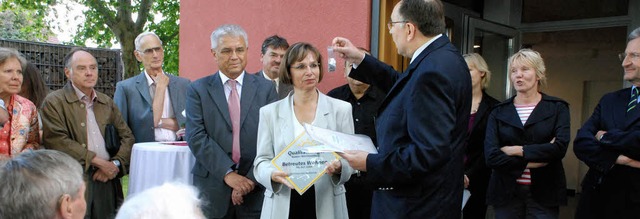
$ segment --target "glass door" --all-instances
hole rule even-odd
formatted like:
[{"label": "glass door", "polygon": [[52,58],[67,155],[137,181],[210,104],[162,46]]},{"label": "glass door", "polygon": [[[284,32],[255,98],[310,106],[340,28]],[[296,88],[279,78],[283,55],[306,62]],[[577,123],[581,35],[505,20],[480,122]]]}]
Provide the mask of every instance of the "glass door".
[{"label": "glass door", "polygon": [[462,47],[463,53],[477,53],[483,56],[491,72],[491,79],[489,87],[486,90],[488,94],[501,101],[511,97],[514,93],[509,82],[507,67],[507,59],[520,48],[520,33],[514,28],[473,17],[465,16],[466,24],[467,27],[464,34],[465,39]]}]

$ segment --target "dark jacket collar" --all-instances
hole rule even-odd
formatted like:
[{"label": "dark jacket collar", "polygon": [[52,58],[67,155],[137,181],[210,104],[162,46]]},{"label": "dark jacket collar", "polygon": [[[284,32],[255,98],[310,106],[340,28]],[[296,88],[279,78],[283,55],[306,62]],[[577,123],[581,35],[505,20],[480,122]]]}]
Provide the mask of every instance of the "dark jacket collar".
[{"label": "dark jacket collar", "polygon": [[496,119],[503,121],[515,127],[523,128],[530,125],[541,121],[549,117],[554,116],[556,112],[555,108],[555,104],[562,103],[568,105],[568,103],[561,99],[541,93],[542,95],[541,101],[538,103],[524,125],[522,123],[517,112],[513,103],[515,96],[510,98],[503,102],[496,105],[496,116],[495,114]]}]

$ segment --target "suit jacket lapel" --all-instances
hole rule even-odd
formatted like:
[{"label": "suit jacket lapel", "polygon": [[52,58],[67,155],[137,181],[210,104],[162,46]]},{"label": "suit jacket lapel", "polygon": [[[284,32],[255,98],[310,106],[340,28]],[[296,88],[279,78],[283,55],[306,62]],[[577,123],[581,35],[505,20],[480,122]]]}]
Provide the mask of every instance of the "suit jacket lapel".
[{"label": "suit jacket lapel", "polygon": [[149,86],[145,75],[143,75],[147,73],[143,72],[137,76],[136,81],[136,87],[145,101],[150,105],[152,105],[152,100],[150,95]]},{"label": "suit jacket lapel", "polygon": [[514,105],[513,102],[514,97],[513,97],[499,105],[505,105],[501,111],[500,113],[496,113],[496,119],[497,119],[506,123],[521,130],[524,130],[524,126],[521,121],[519,115],[516,110]]},{"label": "suit jacket lapel", "polygon": [[[223,85],[218,72],[218,73],[214,74],[210,76],[209,85],[209,89],[207,89],[212,100],[215,104],[225,120],[229,128],[231,128],[230,116],[228,108],[228,104],[226,98]],[[208,110],[207,108],[202,110]]]},{"label": "suit jacket lapel", "polygon": [[[179,111],[178,106],[178,104],[176,104],[178,98],[180,98],[178,95],[179,91],[173,89],[176,87],[175,83],[177,83],[174,75],[168,75],[170,81],[168,87],[167,87],[170,98],[171,104],[171,106],[174,112],[176,118],[180,117],[178,115],[178,114],[182,114],[182,111]],[[180,124],[177,125],[180,126]]]},{"label": "suit jacket lapel", "polygon": [[483,92],[483,96],[480,103],[477,111],[475,115],[477,116],[474,119],[474,123],[471,130],[476,130],[476,127],[481,120],[485,117],[489,115],[490,114],[485,112],[491,109],[490,108],[487,103],[487,94]]},{"label": "suit jacket lapel", "polygon": [[243,79],[242,88],[242,92],[240,100],[240,105],[241,115],[240,113],[241,118],[240,122],[240,126],[242,126],[248,114],[250,109],[253,102],[253,100],[256,95],[258,83],[257,84],[255,78],[245,73],[245,75]]},{"label": "suit jacket lapel", "polygon": [[296,138],[298,133],[294,133],[293,121],[294,121],[293,113],[291,109],[292,98],[291,94],[284,99],[286,100],[278,102],[276,108],[278,116],[277,120],[280,125],[280,129],[284,135],[283,138],[283,145],[276,145],[276,154],[277,154]]},{"label": "suit jacket lapel", "polygon": [[547,118],[555,115],[556,110],[553,109],[551,104],[543,98],[536,106],[527,120],[524,126],[528,126],[544,120]]},{"label": "suit jacket lapel", "polygon": [[323,128],[328,128],[327,120],[331,112],[331,108],[328,103],[327,96],[318,91],[319,96],[318,97],[318,101],[316,111],[316,117],[314,120],[314,124],[312,125]]},{"label": "suit jacket lapel", "polygon": [[[640,112],[638,112],[640,109],[634,109],[629,112],[627,112],[627,108],[628,108],[627,104],[629,103],[631,96],[631,89],[629,88],[623,91],[618,97],[620,100],[614,103],[625,103],[623,104],[615,104],[615,112],[623,112],[618,114],[618,116],[623,118],[621,118],[624,122],[620,124],[624,124],[624,129],[622,130],[629,130],[629,126],[631,126],[636,123],[636,122],[640,117]],[[617,114],[619,113],[613,113],[615,114],[613,115]],[[624,116],[619,116],[622,115]]]}]

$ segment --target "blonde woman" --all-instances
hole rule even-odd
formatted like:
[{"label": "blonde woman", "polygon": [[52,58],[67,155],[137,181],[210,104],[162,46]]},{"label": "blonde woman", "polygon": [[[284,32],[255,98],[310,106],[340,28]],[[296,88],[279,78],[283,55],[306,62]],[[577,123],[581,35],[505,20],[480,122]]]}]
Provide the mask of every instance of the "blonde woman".
[{"label": "blonde woman", "polygon": [[484,147],[487,119],[492,109],[499,101],[487,94],[485,90],[489,85],[491,74],[485,61],[482,56],[476,53],[472,53],[463,55],[470,72],[472,84],[472,102],[468,128],[469,138],[467,141],[464,163],[465,169],[465,187],[472,193],[463,210],[464,219],[485,218],[487,206],[486,203],[486,193],[491,170],[485,165]]},{"label": "blonde woman", "polygon": [[546,84],[545,66],[542,58],[539,53],[529,49],[523,49],[509,58],[508,63],[509,76],[511,84],[516,91],[515,96],[497,105],[489,116],[486,133],[485,144],[485,153],[487,166],[493,169],[488,189],[487,202],[494,207],[496,218],[559,218],[559,206],[566,204],[566,183],[562,161],[565,155],[570,138],[570,119],[568,103],[558,98],[546,95],[540,91],[542,86]]}]

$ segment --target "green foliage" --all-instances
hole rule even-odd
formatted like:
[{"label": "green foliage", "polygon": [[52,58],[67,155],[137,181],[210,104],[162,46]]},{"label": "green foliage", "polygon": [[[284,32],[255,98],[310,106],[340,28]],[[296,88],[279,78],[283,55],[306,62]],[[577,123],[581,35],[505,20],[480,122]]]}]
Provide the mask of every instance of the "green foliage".
[{"label": "green foliage", "polygon": [[[79,27],[79,32],[75,37],[73,43],[79,45],[84,45],[87,40],[92,40],[102,47],[110,48],[113,42],[119,42],[123,51],[123,61],[126,67],[128,64],[130,67],[125,69],[125,78],[133,76],[139,73],[142,67],[135,59],[125,47],[129,46],[133,46],[133,41],[137,35],[143,31],[151,31],[156,33],[163,41],[165,54],[164,69],[167,73],[178,75],[179,59],[179,54],[178,50],[179,40],[179,0],[141,0],[137,1],[99,0],[76,0],[80,3],[90,8],[85,12],[86,20],[84,24]],[[163,19],[159,22],[155,24],[154,20],[156,15],[161,15]],[[134,20],[132,15],[147,17],[144,21],[138,19]],[[149,7],[144,8],[145,2],[150,2]],[[136,29],[139,25],[143,29]],[[121,5],[126,2],[130,5]],[[144,22],[143,25],[137,22]]]},{"label": "green foliage", "polygon": [[[50,6],[58,4],[68,5],[72,1],[88,7],[83,13],[85,17],[85,23],[78,26],[78,33],[71,33],[74,37],[71,43],[85,47],[89,40],[104,48],[111,48],[114,43],[119,43],[123,54],[123,63],[125,67],[125,78],[138,74],[142,68],[133,55],[135,37],[144,31],[153,31],[160,37],[164,44],[165,56],[164,69],[167,73],[178,74],[179,56],[178,50],[179,40],[179,0],[44,0],[0,0],[3,11],[0,15],[0,24],[6,20],[2,15],[8,11],[17,11],[16,7],[20,7],[33,13],[23,19],[36,25],[32,28],[24,30],[0,29],[0,37],[4,37],[3,34],[7,34],[31,36],[41,36],[35,33],[38,27],[48,27],[44,18],[52,10]],[[154,20],[156,15],[162,16],[162,20],[155,24]],[[54,15],[59,19],[67,15],[63,13]],[[42,36],[51,36],[51,30]],[[9,25],[13,28],[17,25]]]},{"label": "green foliage", "polygon": [[78,24],[78,31],[72,40],[72,44],[82,46],[86,46],[86,42],[90,40],[96,43],[98,47],[105,48],[112,48],[115,37],[113,33],[101,17],[101,15],[95,10],[88,9],[90,10],[84,12],[85,18],[86,19],[84,24]]},{"label": "green foliage", "polygon": [[0,38],[44,42],[48,40],[53,34],[47,22],[45,22],[45,14],[41,9],[44,7],[31,1],[22,1],[25,2],[31,2],[29,5],[25,6],[9,1],[4,1],[0,6]]},{"label": "green foliage", "polygon": [[153,10],[155,13],[151,13],[149,17],[150,21],[154,20],[156,14],[163,16],[163,19],[157,23],[151,22],[145,27],[145,30],[155,32],[161,39],[164,45],[165,56],[164,69],[167,73],[178,75],[179,63],[179,29],[180,5],[178,0],[158,0],[153,6]]}]

